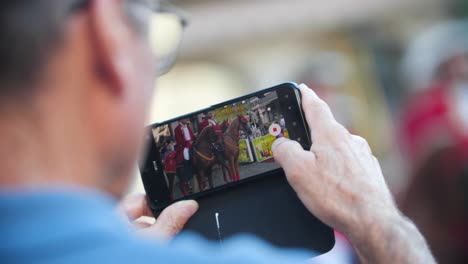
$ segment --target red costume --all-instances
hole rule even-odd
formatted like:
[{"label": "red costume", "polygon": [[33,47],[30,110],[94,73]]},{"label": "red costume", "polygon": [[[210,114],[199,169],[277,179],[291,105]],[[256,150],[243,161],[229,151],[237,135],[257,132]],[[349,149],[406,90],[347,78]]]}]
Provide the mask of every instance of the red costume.
[{"label": "red costume", "polygon": [[221,137],[222,137],[223,133],[220,126],[217,123],[217,122],[212,119],[207,118],[205,117],[201,123],[199,125],[198,129],[198,133],[200,133],[207,127],[211,125],[212,126],[213,126],[215,132]]},{"label": "red costume", "polygon": [[400,132],[400,138],[409,156],[413,162],[416,162],[427,153],[438,147],[440,142],[444,142],[450,139],[453,143],[468,153],[468,137],[459,125],[457,121],[453,119],[451,112],[452,104],[450,100],[449,89],[450,83],[438,83],[420,93],[411,100],[408,104],[409,106],[402,117],[402,124]]},{"label": "red costume", "polygon": [[204,128],[208,127],[210,124],[207,118],[203,118],[203,121],[199,124],[198,129],[198,133],[201,133],[202,132]]},{"label": "red costume", "polygon": [[[195,137],[190,126],[190,123],[184,124],[180,122],[179,123],[178,125],[174,130],[176,145],[175,151],[177,152],[176,156],[177,163],[179,166],[183,164],[182,163],[184,159],[184,149],[189,149],[192,145],[196,138]],[[186,127],[188,131],[188,138],[184,133],[184,127]]]}]

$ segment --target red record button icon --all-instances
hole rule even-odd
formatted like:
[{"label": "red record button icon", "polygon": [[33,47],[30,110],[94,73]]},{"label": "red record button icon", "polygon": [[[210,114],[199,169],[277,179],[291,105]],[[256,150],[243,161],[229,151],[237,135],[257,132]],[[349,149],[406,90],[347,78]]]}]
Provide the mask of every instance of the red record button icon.
[{"label": "red record button icon", "polygon": [[270,125],[269,130],[270,135],[277,137],[278,136],[281,134],[281,126],[277,124],[273,123],[274,124]]}]

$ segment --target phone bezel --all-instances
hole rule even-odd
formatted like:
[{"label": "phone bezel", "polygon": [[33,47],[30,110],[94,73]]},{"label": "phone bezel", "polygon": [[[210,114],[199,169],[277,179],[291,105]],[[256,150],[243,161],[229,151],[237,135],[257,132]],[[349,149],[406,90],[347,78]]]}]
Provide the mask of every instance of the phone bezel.
[{"label": "phone bezel", "polygon": [[[158,176],[154,170],[150,173],[144,171],[148,164],[152,164],[162,169],[162,165],[161,160],[152,160],[148,163],[148,155],[145,155],[143,163],[144,165],[139,164],[139,169],[146,193],[147,193],[148,203],[154,214],[158,213],[171,204],[181,200],[196,199],[214,194],[220,192],[225,189],[241,185],[275,174],[283,170],[280,168],[269,171],[234,182],[227,183],[223,185],[210,189],[192,194],[188,196],[172,200],[159,201],[160,197],[155,197],[154,189],[155,189],[147,179],[147,174],[151,174],[154,176]],[[152,132],[154,128],[170,124],[184,118],[189,118],[203,113],[207,111],[211,111],[231,104],[267,93],[281,89],[289,88],[294,91],[295,99],[290,101],[295,103],[299,113],[300,120],[297,120],[301,123],[307,141],[302,145],[305,147],[310,147],[312,143],[309,126],[307,125],[302,108],[301,96],[300,91],[296,83],[288,82],[258,91],[236,98],[196,111],[161,122],[155,123],[147,127],[150,138],[151,145],[149,149],[156,145]],[[164,186],[167,191],[168,187]]]}]

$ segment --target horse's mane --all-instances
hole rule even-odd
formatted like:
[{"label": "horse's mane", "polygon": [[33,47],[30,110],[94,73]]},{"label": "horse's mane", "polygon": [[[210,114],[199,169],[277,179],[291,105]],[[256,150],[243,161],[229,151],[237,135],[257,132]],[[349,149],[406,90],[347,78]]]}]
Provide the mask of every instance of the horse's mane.
[{"label": "horse's mane", "polygon": [[206,133],[207,135],[208,133],[211,129],[213,134],[214,133],[214,129],[213,126],[209,126],[205,127],[201,132],[199,132],[198,138],[197,136],[196,142],[197,142],[202,139],[206,137]]},{"label": "horse's mane", "polygon": [[230,123],[226,130],[226,133],[232,130],[232,128],[233,130],[235,123],[237,126],[240,121],[240,117],[238,116],[231,122]]}]

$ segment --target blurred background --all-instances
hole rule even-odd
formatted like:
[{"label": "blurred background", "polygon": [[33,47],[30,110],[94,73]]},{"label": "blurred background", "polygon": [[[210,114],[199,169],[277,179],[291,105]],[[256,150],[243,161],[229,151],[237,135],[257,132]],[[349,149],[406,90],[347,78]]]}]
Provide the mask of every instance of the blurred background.
[{"label": "blurred background", "polygon": [[[173,4],[185,12],[190,22],[186,30],[176,65],[170,72],[158,79],[149,123],[161,121],[239,96],[287,81],[307,84],[329,103],[337,119],[353,132],[366,138],[380,161],[388,184],[403,212],[415,221],[426,237],[441,263],[468,263],[468,150],[468,21],[468,0],[329,0],[325,1],[297,0],[284,1],[276,0],[172,0]],[[353,253],[345,240],[340,238],[336,248],[327,256],[329,263],[352,263]],[[138,176],[131,192],[144,191]]]}]

